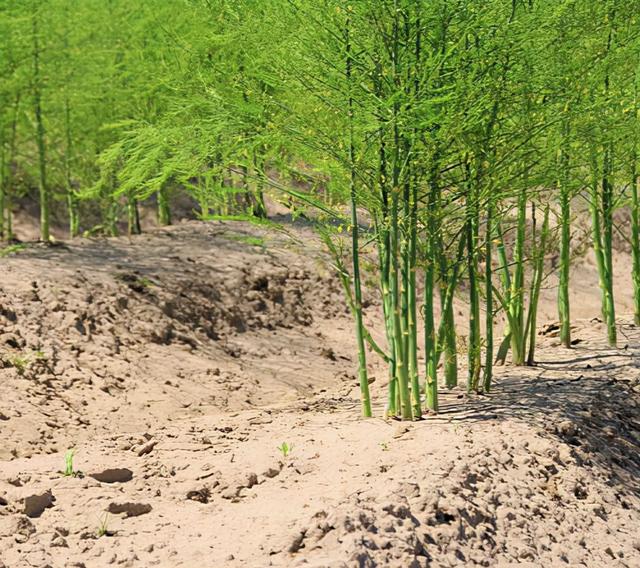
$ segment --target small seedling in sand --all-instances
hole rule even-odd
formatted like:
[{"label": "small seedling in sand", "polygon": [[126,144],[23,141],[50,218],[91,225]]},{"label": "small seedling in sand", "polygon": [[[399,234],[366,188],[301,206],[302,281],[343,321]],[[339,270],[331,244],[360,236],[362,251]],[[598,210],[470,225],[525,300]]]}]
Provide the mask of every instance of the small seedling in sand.
[{"label": "small seedling in sand", "polygon": [[75,450],[70,448],[65,455],[65,466],[64,475],[68,477],[71,476],[75,476],[75,473],[73,465],[73,461],[75,454]]},{"label": "small seedling in sand", "polygon": [[112,532],[108,530],[109,512],[105,512],[99,519],[99,524],[97,532],[98,537],[111,536]]},{"label": "small seedling in sand", "polygon": [[29,363],[29,357],[25,356],[16,355],[16,356],[9,358],[9,362],[17,371],[18,375],[22,376],[25,372],[28,367]]},{"label": "small seedling in sand", "polygon": [[277,448],[282,454],[284,458],[287,458],[293,449],[293,445],[290,445],[286,442],[284,442],[279,446]]},{"label": "small seedling in sand", "polygon": [[8,358],[9,364],[15,368],[19,376],[23,376],[25,372],[34,361],[46,360],[46,354],[42,351],[38,350],[36,351],[24,353]]},{"label": "small seedling in sand", "polygon": [[64,471],[60,472],[66,477],[83,477],[82,472],[74,469],[74,465],[75,449],[69,449],[65,455],[65,467]]},{"label": "small seedling in sand", "polygon": [[380,442],[380,445],[383,451],[389,451],[389,446],[387,442]]}]

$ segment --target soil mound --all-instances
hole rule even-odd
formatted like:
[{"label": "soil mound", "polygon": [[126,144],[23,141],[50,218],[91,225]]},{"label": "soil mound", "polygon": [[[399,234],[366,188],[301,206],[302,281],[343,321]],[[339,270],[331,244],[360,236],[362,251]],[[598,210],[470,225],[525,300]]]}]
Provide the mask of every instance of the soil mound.
[{"label": "soil mound", "polygon": [[[132,239],[84,240],[49,248],[33,247],[3,261],[4,276],[0,291],[0,400],[12,400],[10,407],[0,403],[8,445],[0,449],[3,458],[60,450],[88,434],[108,430],[147,427],[139,411],[172,419],[194,405],[204,404],[222,409],[238,409],[270,400],[270,392],[283,388],[268,384],[257,393],[256,382],[281,381],[273,369],[253,370],[276,349],[288,360],[287,348],[269,343],[267,335],[281,329],[293,353],[297,344],[306,346],[327,367],[319,351],[334,349],[322,343],[320,325],[311,330],[312,323],[344,313],[338,281],[328,270],[318,272],[319,261],[288,253],[292,242],[284,236],[266,248],[263,240],[268,237],[252,227],[236,231],[220,226],[191,223]],[[335,372],[332,368],[324,379],[332,380]],[[295,396],[296,384],[289,387]]]},{"label": "soil mound", "polygon": [[[553,322],[541,328],[537,367],[498,367],[492,394],[469,398],[462,387],[441,393],[441,414],[415,423],[359,419],[358,387],[354,372],[353,325],[338,282],[312,235],[299,227],[288,235],[240,224],[189,223],[133,238],[81,240],[52,247],[32,246],[4,260],[0,298],[0,567],[59,566],[372,567],[537,566],[640,566],[640,382],[640,329],[620,318],[620,350],[605,347],[603,324],[596,319],[575,320],[573,350],[559,349]],[[576,267],[584,315],[598,310],[596,269],[587,262]],[[554,293],[547,289],[539,312],[553,315]],[[371,379],[383,381],[387,371],[370,357]],[[371,309],[366,315],[372,331],[383,328]],[[374,389],[374,410],[379,417],[384,403]],[[75,449],[70,471],[65,456],[67,448]],[[463,320],[464,303],[455,304]]]}]

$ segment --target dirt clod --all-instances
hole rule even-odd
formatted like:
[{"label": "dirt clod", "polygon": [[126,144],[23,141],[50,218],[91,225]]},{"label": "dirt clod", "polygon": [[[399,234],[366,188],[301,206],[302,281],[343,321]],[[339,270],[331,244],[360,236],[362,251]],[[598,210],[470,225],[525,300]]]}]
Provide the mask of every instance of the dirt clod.
[{"label": "dirt clod", "polygon": [[114,514],[120,514],[124,513],[126,517],[137,517],[151,512],[152,506],[148,504],[142,503],[125,502],[121,503],[117,502],[113,502],[108,505],[107,512]]},{"label": "dirt clod", "polygon": [[24,508],[23,510],[24,514],[31,518],[39,518],[47,508],[53,507],[55,498],[50,490],[48,490],[43,493],[25,496],[23,502]]},{"label": "dirt clod", "polygon": [[191,500],[206,504],[208,503],[211,497],[211,491],[207,486],[200,488],[191,490],[187,492],[186,497],[189,500]]},{"label": "dirt clod", "polygon": [[89,474],[89,476],[103,483],[122,483],[130,481],[133,477],[133,473],[130,469],[124,468],[111,468],[98,472]]}]

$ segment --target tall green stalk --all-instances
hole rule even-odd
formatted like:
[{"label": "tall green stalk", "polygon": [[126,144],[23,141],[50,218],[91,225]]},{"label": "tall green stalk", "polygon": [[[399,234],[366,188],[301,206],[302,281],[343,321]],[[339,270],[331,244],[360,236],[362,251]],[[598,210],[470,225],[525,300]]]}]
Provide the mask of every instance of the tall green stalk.
[{"label": "tall green stalk", "polygon": [[171,213],[169,201],[169,193],[168,182],[164,182],[157,193],[158,217],[158,223],[162,226],[166,226],[171,225]]},{"label": "tall green stalk", "polygon": [[6,189],[7,185],[7,146],[5,138],[5,131],[1,124],[0,126],[0,240],[4,238],[5,230]]},{"label": "tall green stalk", "polygon": [[[426,367],[426,378],[425,383],[426,405],[427,409],[434,412],[438,412],[437,359],[437,349],[434,319],[434,275],[433,258],[431,252],[432,247],[428,245],[428,254],[426,262],[424,292],[424,344]],[[427,239],[431,240],[432,236],[427,234]]]},{"label": "tall green stalk", "polygon": [[[458,383],[458,364],[457,341],[453,304],[447,302],[447,291],[452,278],[452,270],[449,266],[442,242],[443,236],[441,221],[438,217],[434,222],[433,236],[434,234],[433,255],[437,258],[441,312],[441,317],[444,324],[444,357],[443,368],[444,380],[446,388],[454,388]],[[435,182],[433,191],[437,191],[433,215],[437,216],[437,211],[441,211],[442,206],[439,185]]]},{"label": "tall green stalk", "polygon": [[409,368],[409,374],[411,382],[412,408],[414,418],[420,418],[422,413],[418,361],[417,318],[416,286],[417,252],[417,221],[418,209],[417,180],[413,180],[410,201],[409,247],[407,264],[408,274],[407,282],[408,324],[407,328],[408,336]]},{"label": "tall green stalk", "polygon": [[476,185],[472,179],[470,166],[467,161],[467,215],[465,229],[467,241],[467,266],[469,285],[469,329],[468,352],[468,377],[467,388],[469,392],[477,390],[481,371],[481,347],[480,324],[480,303],[477,268],[477,253],[476,249],[478,228],[478,216],[477,207],[479,198]]},{"label": "tall green stalk", "polygon": [[605,149],[602,185],[602,220],[603,224],[602,233],[602,248],[604,260],[605,276],[605,310],[608,340],[611,346],[615,346],[617,341],[616,315],[613,288],[613,210],[614,204],[612,174],[613,168],[613,144],[611,144]]},{"label": "tall green stalk", "polygon": [[[409,372],[411,383],[412,406],[413,418],[420,418],[422,414],[421,394],[418,361],[417,312],[417,296],[416,287],[418,224],[418,190],[419,180],[414,159],[409,159],[408,165],[410,170],[406,185],[409,190],[408,201],[408,247],[406,264],[408,274],[407,279],[408,327]],[[420,18],[419,13],[415,22],[416,33],[414,43],[414,66],[407,66],[407,85],[406,92],[409,97],[412,93],[418,100],[421,95],[420,83],[418,79],[422,45]],[[410,20],[407,14],[405,21],[405,40],[408,44],[411,38]],[[408,157],[412,152],[409,141],[405,140],[405,147]],[[418,134],[417,128],[413,127],[412,138],[416,138]],[[415,77],[412,86],[412,73]]]},{"label": "tall green stalk", "polygon": [[[388,393],[386,408],[386,416],[395,416],[398,411],[397,400],[398,396],[396,367],[393,307],[391,293],[391,248],[390,213],[389,168],[385,136],[385,122],[379,115],[378,120],[378,156],[377,183],[380,189],[380,211],[377,218],[376,230],[378,245],[378,255],[380,270],[380,286],[386,335],[390,353]],[[383,97],[382,69],[376,56],[374,79],[374,89],[377,97]]]},{"label": "tall green stalk", "polygon": [[8,145],[9,145],[8,155],[6,161],[6,172],[4,180],[4,228],[3,237],[8,242],[13,241],[13,208],[12,204],[13,198],[13,181],[14,163],[16,154],[17,134],[17,126],[20,107],[21,95],[19,91],[15,97],[14,101],[9,139]]},{"label": "tall green stalk", "polygon": [[[601,202],[598,211],[601,216],[601,239],[600,246],[602,257],[602,269],[601,282],[603,286],[603,313],[606,325],[609,344],[615,347],[617,340],[616,315],[613,288],[613,220],[614,198],[613,176],[614,168],[614,143],[611,139],[604,144],[601,186]],[[609,6],[607,20],[609,27],[606,50],[607,55],[613,48],[615,25],[615,7]],[[608,67],[605,72],[604,85],[604,94],[608,107],[611,90],[611,79]],[[611,108],[606,108],[606,115],[611,114]]]},{"label": "tall green stalk", "polygon": [[69,89],[69,85],[72,74],[72,66],[69,48],[69,31],[68,27],[69,11],[67,5],[64,12],[65,23],[64,28],[64,42],[65,66],[67,71],[67,75],[64,88],[64,112],[65,146],[64,158],[65,180],[65,187],[66,193],[69,224],[69,235],[72,239],[78,235],[79,231],[79,214],[78,199],[73,186],[72,175],[73,149],[71,115],[71,109]]},{"label": "tall green stalk", "polygon": [[36,143],[38,151],[38,181],[40,204],[40,236],[42,242],[50,242],[50,197],[46,177],[46,157],[45,134],[41,103],[42,91],[42,80],[40,66],[41,51],[38,24],[38,4],[34,2],[33,6],[32,23],[33,70],[33,99],[36,130]]},{"label": "tall green stalk", "polygon": [[566,147],[568,136],[568,120],[563,126],[563,140],[559,160],[559,169],[560,217],[560,253],[558,299],[558,309],[560,325],[560,340],[566,348],[571,348],[571,328],[569,286],[571,258],[571,240],[570,227],[571,205],[571,194],[569,186],[569,155]]},{"label": "tall green stalk", "polygon": [[[425,278],[423,307],[424,327],[424,343],[426,367],[425,389],[427,409],[433,412],[438,412],[439,407],[438,402],[437,366],[438,348],[435,325],[434,310],[434,288],[437,240],[439,236],[436,230],[437,222],[436,218],[437,186],[437,167],[434,163],[431,169],[430,180],[429,207],[426,213],[427,217],[426,252]],[[440,318],[445,318],[443,313]]]},{"label": "tall green stalk", "polygon": [[[400,261],[401,250],[400,245],[401,230],[400,221],[401,174],[402,164],[404,156],[402,151],[404,146],[400,133],[400,105],[397,99],[393,103],[392,114],[393,146],[392,182],[391,195],[391,293],[393,311],[393,330],[395,349],[395,359],[397,383],[401,418],[407,420],[412,419],[412,409],[409,382],[407,342],[403,320],[406,313],[402,304],[402,267]],[[392,69],[394,82],[397,88],[401,82],[400,59],[399,53],[401,40],[399,33],[400,15],[398,0],[394,0],[393,28],[391,42]]]},{"label": "tall green stalk", "polygon": [[[527,365],[532,366],[535,364],[535,355],[537,332],[537,313],[544,272],[544,261],[549,232],[549,205],[545,209],[544,218],[540,234],[539,242],[535,244],[535,234],[534,232],[533,240],[535,248],[534,257],[534,272],[532,280],[526,328],[529,334],[529,344],[527,358]],[[535,220],[535,210],[532,218]]]},{"label": "tall green stalk", "polygon": [[253,169],[257,172],[255,189],[253,197],[252,215],[262,219],[266,219],[268,215],[264,198],[264,185],[263,178],[261,174],[264,169],[264,160],[258,156],[258,152],[254,149],[253,154]]},{"label": "tall green stalk", "polygon": [[524,306],[525,251],[527,191],[525,182],[519,194],[517,208],[518,215],[517,222],[516,238],[513,261],[515,266],[509,294],[510,326],[511,337],[512,359],[513,364],[517,366],[524,365],[525,361]]},{"label": "tall green stalk", "polygon": [[487,203],[485,245],[485,300],[486,304],[485,337],[486,346],[485,357],[485,363],[483,381],[483,390],[488,393],[491,389],[493,374],[494,346],[494,319],[493,284],[493,266],[492,268],[493,257],[492,253],[494,232],[493,227],[494,205],[493,200],[490,196]]},{"label": "tall green stalk", "polygon": [[599,168],[596,149],[594,144],[591,144],[590,155],[591,181],[589,185],[589,206],[591,217],[591,224],[592,242],[596,263],[602,299],[601,304],[601,313],[604,321],[606,319],[605,282],[605,271],[606,271],[602,246],[601,214],[600,209],[599,174]]},{"label": "tall green stalk", "polygon": [[632,234],[631,238],[633,263],[632,264],[632,276],[634,291],[634,321],[637,326],[640,326],[640,203],[638,195],[639,191],[638,186],[640,182],[638,177],[636,160],[632,167],[632,183],[631,181],[632,195],[631,211],[632,217]]},{"label": "tall green stalk", "polygon": [[136,197],[131,193],[127,195],[127,220],[128,236],[141,234],[141,226],[138,205],[138,201]]},{"label": "tall green stalk", "polygon": [[66,144],[64,161],[65,163],[65,181],[69,222],[69,232],[70,238],[76,237],[79,232],[79,217],[78,200],[73,186],[72,175],[72,145],[71,122],[71,114],[69,98],[67,93],[65,93],[65,134]]},{"label": "tall green stalk", "polygon": [[[638,173],[638,135],[634,132],[631,160],[631,214],[632,226],[631,231],[632,261],[632,277],[634,292],[634,321],[637,326],[640,326],[640,217],[639,186],[640,180]],[[638,102],[638,78],[634,83],[634,114],[635,122],[634,126],[636,130],[639,118],[640,120],[640,106]]]},{"label": "tall green stalk", "polygon": [[352,90],[352,57],[350,19],[347,18],[345,30],[346,68],[345,72],[347,87],[349,91],[348,102],[349,140],[348,158],[350,171],[349,180],[349,187],[351,214],[352,253],[353,269],[353,277],[356,325],[356,338],[357,342],[359,367],[358,371],[361,396],[362,416],[371,417],[372,413],[368,381],[363,326],[362,299],[359,252],[359,227],[357,210],[356,175],[354,128],[354,110]]}]

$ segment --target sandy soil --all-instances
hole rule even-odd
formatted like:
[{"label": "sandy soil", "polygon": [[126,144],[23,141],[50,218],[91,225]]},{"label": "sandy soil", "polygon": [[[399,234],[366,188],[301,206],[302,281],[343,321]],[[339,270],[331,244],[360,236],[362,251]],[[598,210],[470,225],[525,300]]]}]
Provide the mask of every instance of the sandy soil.
[{"label": "sandy soil", "polygon": [[[493,394],[469,399],[461,389],[443,393],[443,413],[416,423],[359,419],[351,319],[343,306],[342,293],[327,261],[309,232],[297,228],[292,236],[244,225],[194,222],[132,238],[82,240],[48,248],[34,247],[0,261],[0,567],[183,566],[187,567],[340,566],[640,566],[640,330],[629,322],[628,265],[619,259],[620,350],[604,347],[595,269],[588,258],[574,270],[575,350],[559,349],[553,332],[542,334],[537,368],[500,367]],[[553,288],[543,298],[540,324],[553,319]],[[375,392],[381,393],[385,370],[370,357]],[[75,448],[75,476],[62,476],[67,448]],[[278,448],[284,441],[293,447],[286,457]],[[382,400],[374,400],[378,417],[382,414]]]}]

